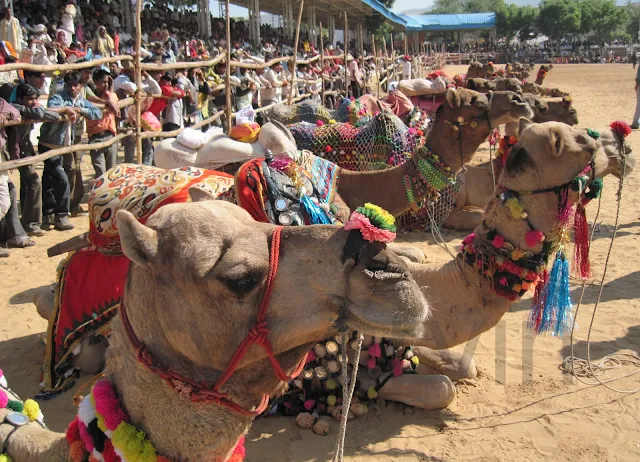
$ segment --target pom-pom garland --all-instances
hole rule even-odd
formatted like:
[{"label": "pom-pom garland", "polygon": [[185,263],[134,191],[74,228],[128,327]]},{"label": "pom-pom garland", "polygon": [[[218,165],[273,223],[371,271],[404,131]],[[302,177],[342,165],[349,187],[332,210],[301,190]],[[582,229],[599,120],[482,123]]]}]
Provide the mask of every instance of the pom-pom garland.
[{"label": "pom-pom garland", "polygon": [[[169,462],[166,458],[157,455],[155,446],[146,437],[144,433],[129,423],[129,419],[122,406],[110,381],[103,379],[95,383],[90,394],[84,397],[81,406],[93,406],[95,418],[90,422],[83,421],[93,416],[85,410],[67,428],[66,438],[70,446],[70,457],[73,462],[80,462],[92,458],[99,461],[111,462],[124,461],[149,462]],[[240,439],[233,453],[241,456],[232,460],[241,461],[244,453],[243,438]]]},{"label": "pom-pom garland", "polygon": [[395,241],[396,233],[395,218],[387,212],[379,207],[370,203],[366,203],[364,207],[359,207],[351,215],[344,227],[345,230],[352,230],[359,229],[362,234],[364,239],[370,242],[380,242],[389,243]]}]

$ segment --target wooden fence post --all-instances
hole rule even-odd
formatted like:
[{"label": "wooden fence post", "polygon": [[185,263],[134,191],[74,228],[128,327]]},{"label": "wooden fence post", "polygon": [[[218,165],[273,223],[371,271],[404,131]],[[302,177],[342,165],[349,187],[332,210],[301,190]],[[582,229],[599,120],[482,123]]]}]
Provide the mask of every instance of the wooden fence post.
[{"label": "wooden fence post", "polygon": [[[225,110],[226,116],[227,133],[231,132],[232,124],[232,101],[230,80],[231,64],[231,42],[229,0],[225,0],[226,31],[226,77],[225,82],[226,104]],[[139,2],[142,0],[136,0]]]},{"label": "wooden fence post", "polygon": [[290,84],[288,103],[290,105],[292,104],[294,88],[295,88],[297,59],[297,54],[298,50],[300,29],[302,13],[303,12],[304,0],[300,0],[300,4],[299,11],[296,28],[296,32],[294,44],[294,52],[292,60],[293,66],[291,73],[292,77]]},{"label": "wooden fence post", "polygon": [[136,158],[137,164],[142,164],[142,157],[141,118],[141,109],[142,101],[140,96],[142,81],[141,58],[141,38],[142,34],[141,25],[141,10],[142,0],[137,0],[136,5],[136,31],[135,54],[135,77],[136,91],[135,95],[136,125],[135,135],[136,153]]},{"label": "wooden fence post", "polygon": [[321,65],[321,71],[320,75],[321,83],[321,103],[324,107],[325,101],[325,84],[323,76],[324,76],[325,63],[324,54],[323,31],[322,26],[322,22],[319,23],[320,33],[320,43]]},{"label": "wooden fence post", "polygon": [[347,58],[349,46],[349,42],[348,21],[347,13],[345,10],[344,15],[344,67],[345,65],[344,75],[345,97],[349,98],[349,83],[350,85],[348,74],[348,65]]}]

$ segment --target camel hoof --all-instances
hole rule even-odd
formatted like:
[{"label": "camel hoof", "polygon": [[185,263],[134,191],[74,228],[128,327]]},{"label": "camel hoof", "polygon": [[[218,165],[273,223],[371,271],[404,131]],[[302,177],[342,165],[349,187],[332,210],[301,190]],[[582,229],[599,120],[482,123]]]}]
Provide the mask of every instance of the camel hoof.
[{"label": "camel hoof", "polygon": [[442,374],[447,376],[455,382],[465,379],[475,379],[477,376],[477,369],[473,357],[465,354],[447,350],[435,350],[425,347],[413,347],[413,352],[419,357],[420,363],[417,369],[417,374],[430,375],[437,375]]},{"label": "camel hoof", "polygon": [[48,321],[53,313],[54,307],[54,289],[50,286],[46,286],[37,289],[33,297],[32,301],[36,307],[38,314],[44,319]]},{"label": "camel hoof", "polygon": [[447,407],[454,400],[456,393],[456,388],[450,378],[444,375],[427,375],[405,374],[400,376],[390,378],[387,382],[378,392],[378,397],[385,400],[401,402],[410,406],[427,410],[442,409]]}]

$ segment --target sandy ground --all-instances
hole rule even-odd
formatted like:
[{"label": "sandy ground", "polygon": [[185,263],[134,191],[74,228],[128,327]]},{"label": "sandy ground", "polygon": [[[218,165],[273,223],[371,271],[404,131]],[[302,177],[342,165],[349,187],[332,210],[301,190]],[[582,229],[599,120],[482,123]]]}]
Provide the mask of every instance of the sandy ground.
[{"label": "sandy ground", "polygon": [[[640,395],[617,393],[602,387],[587,387],[563,375],[557,367],[568,353],[568,341],[551,337],[532,338],[523,326],[531,302],[527,299],[513,307],[496,328],[479,337],[474,354],[481,375],[475,384],[458,386],[458,396],[447,410],[426,412],[391,404],[349,424],[345,453],[348,460],[358,461],[473,460],[481,461],[506,460],[640,460]],[[37,247],[25,250],[14,249],[11,256],[0,261],[0,364],[13,388],[26,398],[38,392],[46,322],[39,318],[31,301],[32,289],[54,282],[56,265],[62,257],[48,258],[45,251],[48,247],[88,229],[87,217],[71,219],[77,230],[63,233],[52,231],[42,238],[37,238]],[[637,310],[640,306],[640,249],[637,235],[640,230],[640,205],[634,205],[633,197],[639,182],[640,174],[636,172],[625,181],[618,234],[608,268],[604,291],[592,332],[591,354],[596,359],[615,352],[640,350],[640,324]],[[629,121],[634,111],[633,72],[631,65],[560,65],[551,71],[545,83],[571,92],[583,127],[602,128],[617,119]],[[330,461],[338,423],[333,422],[330,436],[322,437],[297,429],[292,418],[259,419],[253,426],[247,439],[247,461]],[[599,221],[601,225],[592,248],[592,261],[596,278],[600,279],[613,230],[617,181],[608,177]],[[41,405],[51,429],[63,431],[75,412],[71,400],[75,392],[71,391]],[[599,287],[595,284],[587,290],[579,319],[577,355],[584,358],[588,325]],[[420,242],[431,261],[445,261],[450,257],[423,232],[402,236],[405,241]],[[614,386],[626,391],[638,387],[637,376],[613,382]],[[447,232],[443,236],[450,246],[458,245],[463,234]],[[635,371],[630,366],[607,372],[607,378]],[[630,135],[630,141],[640,155],[640,131]],[[85,177],[90,179],[93,174],[90,164],[84,163]],[[451,75],[467,69],[455,66],[445,69]],[[576,301],[580,288],[574,284],[571,294]],[[595,206],[591,206],[587,216],[593,219]],[[486,158],[487,152],[484,148],[480,155]]]}]

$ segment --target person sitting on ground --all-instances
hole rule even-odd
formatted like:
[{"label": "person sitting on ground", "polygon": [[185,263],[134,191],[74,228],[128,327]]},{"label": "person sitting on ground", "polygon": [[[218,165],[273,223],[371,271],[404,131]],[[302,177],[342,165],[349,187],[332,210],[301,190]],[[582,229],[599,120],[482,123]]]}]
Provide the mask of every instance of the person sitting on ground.
[{"label": "person sitting on ground", "polygon": [[[40,179],[34,165],[27,165],[19,168],[20,180],[20,202],[23,228],[29,236],[41,236],[46,233],[41,229],[42,209],[42,188]],[[38,100],[40,94],[36,88],[28,83],[21,83],[16,89],[16,101],[12,104],[20,113],[23,120],[42,120],[54,122],[60,120],[60,115],[56,112],[39,107]],[[30,157],[36,155],[31,139],[31,133],[34,123],[6,127],[8,152],[11,160]]]},{"label": "person sitting on ground", "polygon": [[[80,95],[82,87],[81,78],[78,72],[72,71],[65,76],[63,90],[51,96],[48,103],[48,108],[64,108],[64,115],[68,116],[63,122],[53,123],[46,123],[42,126],[38,149],[40,153],[70,145],[74,137],[75,126],[79,117],[84,117],[89,120],[97,120],[102,118],[102,111]],[[51,224],[50,216],[54,215],[54,227],[61,231],[73,229],[74,225],[69,222],[70,202],[70,194],[69,181],[63,166],[63,159],[58,155],[44,161],[44,167],[42,184],[43,188],[43,226],[49,231]]]}]

